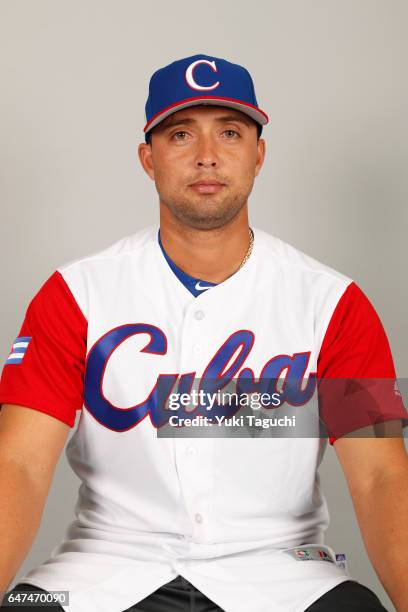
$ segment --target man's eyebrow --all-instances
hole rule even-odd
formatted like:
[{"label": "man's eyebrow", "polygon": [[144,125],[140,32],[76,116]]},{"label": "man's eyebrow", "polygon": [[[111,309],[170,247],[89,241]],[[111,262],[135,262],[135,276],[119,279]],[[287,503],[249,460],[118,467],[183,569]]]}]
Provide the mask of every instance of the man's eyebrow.
[{"label": "man's eyebrow", "polygon": [[242,114],[243,115],[227,115],[216,118],[217,123],[218,122],[239,122],[243,123],[248,126],[251,125],[251,121],[246,115]]},{"label": "man's eyebrow", "polygon": [[[162,124],[162,128],[163,130],[179,125],[192,124],[197,123],[197,120],[191,117],[187,117],[185,118],[181,118],[169,119],[169,121],[164,120]],[[225,116],[216,117],[215,120],[217,123],[234,122],[239,122],[249,126],[251,125],[251,120],[244,115],[240,116],[236,115],[223,115]]]}]

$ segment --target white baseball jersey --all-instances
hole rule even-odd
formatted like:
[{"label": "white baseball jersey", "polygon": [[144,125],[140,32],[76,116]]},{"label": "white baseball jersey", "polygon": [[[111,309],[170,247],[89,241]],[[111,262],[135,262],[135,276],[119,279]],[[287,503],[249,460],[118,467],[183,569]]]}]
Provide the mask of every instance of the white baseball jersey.
[{"label": "white baseball jersey", "polygon": [[318,377],[377,376],[396,377],[386,334],[371,303],[352,280],[266,232],[255,227],[253,252],[243,267],[226,280],[193,296],[166,260],[158,240],[158,225],[151,225],[100,252],[62,266],[51,275],[33,299],[3,370],[0,391],[0,403],[13,403],[44,412],[76,428],[65,449],[68,462],[81,481],[74,519],[49,559],[19,579],[47,590],[70,590],[69,612],[122,612],[180,574],[227,612],[300,612],[350,575],[335,561],[335,553],[323,540],[330,517],[317,472],[328,438],[317,437],[158,437],[165,413],[159,382],[168,393],[181,385],[187,389],[193,377],[238,380],[241,375],[255,385],[265,376],[295,370],[310,384]]}]

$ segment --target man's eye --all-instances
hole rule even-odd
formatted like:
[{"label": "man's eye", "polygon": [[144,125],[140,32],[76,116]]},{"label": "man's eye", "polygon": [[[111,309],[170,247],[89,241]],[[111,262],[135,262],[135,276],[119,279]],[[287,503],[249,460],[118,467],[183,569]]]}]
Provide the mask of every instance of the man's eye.
[{"label": "man's eye", "polygon": [[[240,135],[237,131],[230,129],[229,130],[225,130],[223,133],[225,134],[234,135],[234,134],[239,137]],[[228,139],[235,139],[232,137],[228,137]]]},{"label": "man's eye", "polygon": [[[174,138],[181,134],[181,135],[185,135],[187,133],[184,131],[179,131],[173,134],[173,138]],[[182,140],[185,138],[176,138],[176,140]]]}]

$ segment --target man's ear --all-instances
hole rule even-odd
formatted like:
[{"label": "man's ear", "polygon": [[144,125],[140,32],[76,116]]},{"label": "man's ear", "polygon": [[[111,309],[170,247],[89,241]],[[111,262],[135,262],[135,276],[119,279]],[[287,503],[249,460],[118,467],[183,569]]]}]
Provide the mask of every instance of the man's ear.
[{"label": "man's ear", "polygon": [[154,168],[152,156],[152,149],[151,144],[141,143],[138,148],[138,153],[141,164],[143,168],[150,178],[154,181]]},{"label": "man's ear", "polygon": [[257,143],[257,153],[255,169],[255,175],[256,177],[259,173],[261,169],[264,162],[266,150],[266,143],[264,139],[260,137]]}]

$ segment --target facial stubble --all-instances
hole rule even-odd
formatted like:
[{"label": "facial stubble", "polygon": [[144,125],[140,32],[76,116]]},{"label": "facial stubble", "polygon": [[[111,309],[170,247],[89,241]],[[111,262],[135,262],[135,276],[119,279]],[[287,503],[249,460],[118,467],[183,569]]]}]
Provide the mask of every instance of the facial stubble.
[{"label": "facial stubble", "polygon": [[[228,192],[228,186],[224,187],[218,194],[198,194],[192,193],[189,195],[182,191],[170,193],[166,188],[161,189],[156,181],[156,188],[160,197],[160,201],[165,205],[176,219],[182,224],[196,229],[209,230],[222,227],[232,221],[238,214],[245,205],[252,190],[253,182],[246,190],[235,193]],[[222,192],[226,190],[225,194]]]}]

